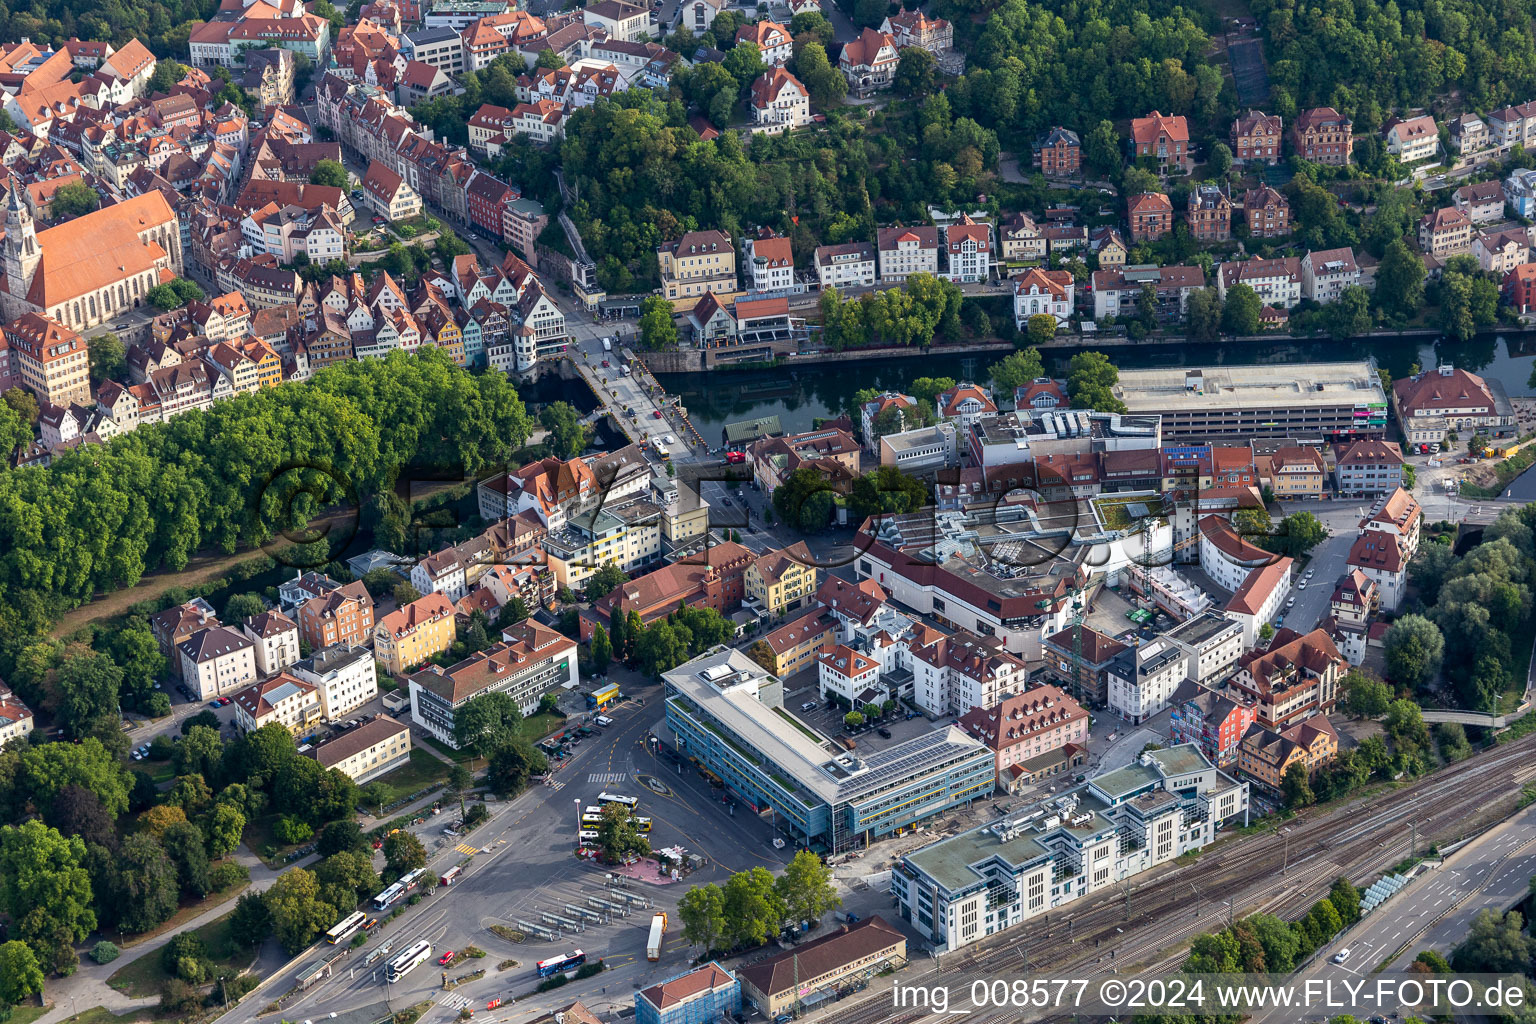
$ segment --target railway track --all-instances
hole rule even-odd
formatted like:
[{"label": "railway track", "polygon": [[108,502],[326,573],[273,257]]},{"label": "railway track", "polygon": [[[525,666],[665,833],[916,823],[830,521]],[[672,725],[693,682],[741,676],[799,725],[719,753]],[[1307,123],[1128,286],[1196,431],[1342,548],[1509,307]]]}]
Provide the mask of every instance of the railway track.
[{"label": "railway track", "polygon": [[[1234,919],[1258,912],[1298,917],[1341,875],[1357,883],[1366,882],[1409,855],[1409,829],[1416,829],[1420,850],[1433,843],[1459,840],[1506,816],[1523,783],[1531,777],[1536,738],[1533,734],[1446,768],[1409,785],[1356,801],[1318,816],[1302,815],[1286,824],[1285,841],[1273,832],[1256,834],[1213,847],[1191,864],[1158,868],[1138,886],[1101,892],[1063,912],[996,936],[902,979],[901,985],[946,985],[957,999],[974,979],[1022,976],[1026,971],[1060,977],[1084,977],[1130,970],[1170,974],[1184,961],[1186,940]],[[824,1017],[819,1024],[910,1024],[930,1014],[892,1007],[888,993]]]}]

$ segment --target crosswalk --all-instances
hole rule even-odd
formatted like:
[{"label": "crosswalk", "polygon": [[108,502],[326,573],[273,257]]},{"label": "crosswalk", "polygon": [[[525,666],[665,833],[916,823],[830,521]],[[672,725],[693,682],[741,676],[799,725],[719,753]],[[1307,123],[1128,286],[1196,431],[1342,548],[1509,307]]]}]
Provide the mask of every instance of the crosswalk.
[{"label": "crosswalk", "polygon": [[588,783],[599,785],[603,784],[618,783],[627,781],[629,777],[628,773],[622,772],[616,772],[612,773],[590,773]]},{"label": "crosswalk", "polygon": [[440,992],[434,997],[437,1003],[448,1008],[453,1011],[460,1011],[473,1005],[470,999],[456,992]]},{"label": "crosswalk", "polygon": [[465,843],[461,843],[455,846],[456,851],[466,855],[473,855],[480,852],[480,848]]}]

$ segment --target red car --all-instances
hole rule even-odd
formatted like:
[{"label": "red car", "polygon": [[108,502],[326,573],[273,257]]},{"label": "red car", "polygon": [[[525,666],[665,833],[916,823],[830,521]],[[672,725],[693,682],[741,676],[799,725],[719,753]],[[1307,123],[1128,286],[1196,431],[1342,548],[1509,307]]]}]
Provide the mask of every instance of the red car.
[{"label": "red car", "polygon": [[601,364],[602,368],[609,368],[609,360],[603,360]]},{"label": "red car", "polygon": [[455,956],[455,952],[451,949],[446,951],[439,959],[438,962],[440,966],[447,966],[452,962]]},{"label": "red car", "polygon": [[660,410],[653,410],[653,418],[658,419],[662,419],[662,414]]}]

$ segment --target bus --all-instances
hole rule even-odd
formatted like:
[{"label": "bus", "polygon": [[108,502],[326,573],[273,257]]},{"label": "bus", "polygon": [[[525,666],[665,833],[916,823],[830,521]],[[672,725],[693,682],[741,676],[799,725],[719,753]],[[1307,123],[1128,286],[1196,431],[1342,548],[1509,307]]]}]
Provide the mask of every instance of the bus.
[{"label": "bus", "polygon": [[386,966],[386,978],[389,983],[397,982],[412,970],[430,957],[433,951],[432,945],[427,940],[420,940],[412,945]]},{"label": "bus", "polygon": [[619,804],[627,808],[632,811],[637,807],[639,802],[638,798],[629,796],[614,794],[605,792],[601,792],[597,798],[600,804]]},{"label": "bus", "polygon": [[326,940],[333,945],[340,944],[348,939],[360,929],[366,920],[365,915],[361,912],[355,912],[347,916],[326,932]]},{"label": "bus", "polygon": [[537,962],[536,967],[537,972],[540,977],[546,977],[572,969],[585,963],[586,959],[584,952],[578,949],[566,954]]},{"label": "bus", "polygon": [[396,882],[374,897],[373,904],[377,910],[384,910],[405,896],[406,890],[400,883]]},{"label": "bus", "polygon": [[642,833],[650,833],[652,824],[651,818],[640,816],[634,816],[634,820],[637,830]]},{"label": "bus", "polygon": [[596,843],[599,839],[599,833],[595,830],[583,829],[578,831],[578,841],[585,843]]},{"label": "bus", "polygon": [[583,808],[583,816],[601,816],[602,806],[600,805],[589,805]]},{"label": "bus", "polygon": [[584,813],[581,818],[581,822],[583,826],[600,826],[603,821],[601,814],[588,813]]},{"label": "bus", "polygon": [[420,883],[426,874],[426,868],[419,868],[411,871],[402,876],[399,880],[399,884],[403,886],[406,893],[414,891]]}]

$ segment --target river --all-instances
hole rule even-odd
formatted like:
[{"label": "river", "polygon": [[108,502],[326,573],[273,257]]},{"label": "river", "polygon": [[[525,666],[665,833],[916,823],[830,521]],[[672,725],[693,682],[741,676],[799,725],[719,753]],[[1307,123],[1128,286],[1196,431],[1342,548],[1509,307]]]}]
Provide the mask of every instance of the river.
[{"label": "river", "polygon": [[[973,356],[944,355],[941,350],[928,357],[860,360],[852,355],[834,362],[792,369],[659,374],[657,379],[668,392],[679,395],[695,426],[712,443],[721,438],[724,424],[762,416],[778,415],[784,431],[791,433],[812,429],[814,419],[835,416],[847,409],[855,392],[863,388],[902,390],[913,378],[949,376],[959,380],[981,378],[1001,354]],[[1110,358],[1122,367],[1237,365],[1357,359],[1371,356],[1395,378],[1407,376],[1415,361],[1425,368],[1446,362],[1500,381],[1511,397],[1532,393],[1527,383],[1536,359],[1536,341],[1518,335],[1513,352],[1504,336],[1485,336],[1466,343],[1424,342],[1417,338],[1374,338],[1347,342],[1219,343],[1109,348]],[[1044,355],[1047,372],[1063,377],[1073,350],[1054,350]]]}]

